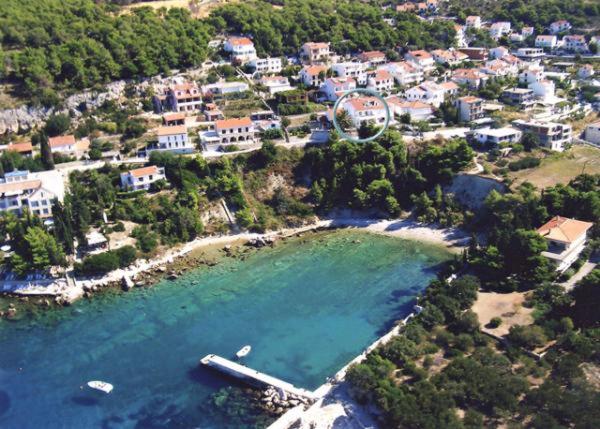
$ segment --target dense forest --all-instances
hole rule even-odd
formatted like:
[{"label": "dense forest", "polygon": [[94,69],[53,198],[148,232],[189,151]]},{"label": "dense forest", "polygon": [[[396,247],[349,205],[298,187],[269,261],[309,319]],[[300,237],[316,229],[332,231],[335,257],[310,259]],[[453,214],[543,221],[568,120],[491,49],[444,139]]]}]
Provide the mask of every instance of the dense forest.
[{"label": "dense forest", "polygon": [[97,4],[90,0],[39,0],[24,2],[17,0],[4,0],[0,12],[0,42],[2,46],[3,72],[18,83],[23,95],[48,104],[55,98],[54,88],[66,88],[81,89],[108,82],[116,79],[155,75],[173,68],[197,65],[206,58],[210,29],[206,23],[193,19],[186,10],[153,11],[149,8],[137,9],[129,13],[119,14],[115,6]]},{"label": "dense forest", "polygon": [[212,14],[210,21],[216,30],[235,33],[252,34],[259,54],[271,54],[278,55],[295,53],[305,41],[330,41],[334,50],[340,54],[359,50],[386,49],[408,45],[420,48],[431,48],[448,47],[454,42],[455,32],[452,22],[440,21],[431,23],[422,20],[413,14],[400,14],[390,11],[388,15],[396,17],[398,24],[395,28],[383,22],[384,12],[377,5],[356,1],[310,0],[287,0],[284,8],[274,8],[262,1],[245,2],[241,4],[230,4],[215,10]]},{"label": "dense forest", "polygon": [[307,151],[304,161],[309,166],[313,182],[311,192],[315,204],[322,209],[344,206],[360,210],[374,208],[390,215],[398,215],[401,209],[407,209],[412,206],[411,196],[431,191],[435,185],[447,184],[455,174],[472,162],[473,152],[464,140],[455,140],[442,145],[432,144],[415,153],[409,154],[400,133],[393,131],[386,131],[377,141],[364,144],[352,144],[342,141],[337,141],[325,148],[315,148]]},{"label": "dense forest", "polygon": [[58,102],[56,90],[88,88],[121,78],[145,77],[167,72],[172,69],[198,66],[208,55],[207,43],[211,35],[221,32],[233,34],[251,34],[260,55],[278,55],[295,53],[305,41],[331,41],[335,50],[339,52],[374,49],[389,49],[399,45],[433,48],[452,45],[455,33],[452,24],[447,22],[427,23],[410,14],[397,15],[399,22],[396,29],[383,22],[383,11],[377,6],[355,1],[288,0],[284,9],[274,8],[270,3],[259,1],[231,4],[215,10],[206,20],[193,19],[187,10],[138,8],[122,13],[117,5],[85,0],[39,0],[31,1],[5,0],[0,11],[0,75],[18,84],[19,93],[34,103],[51,104]]}]

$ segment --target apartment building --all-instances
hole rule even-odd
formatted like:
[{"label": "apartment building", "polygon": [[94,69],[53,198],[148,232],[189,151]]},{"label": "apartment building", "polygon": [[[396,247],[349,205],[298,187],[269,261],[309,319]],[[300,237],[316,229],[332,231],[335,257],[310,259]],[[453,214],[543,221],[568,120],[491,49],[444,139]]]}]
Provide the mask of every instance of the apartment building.
[{"label": "apartment building", "polygon": [[345,62],[341,63],[336,63],[332,65],[332,70],[335,76],[342,78],[352,78],[356,81],[358,85],[366,85],[367,81],[366,68],[366,64],[359,62]]},{"label": "apartment building", "polygon": [[255,71],[261,74],[276,74],[281,72],[282,68],[282,62],[281,58],[277,57],[268,57],[266,58],[257,58],[250,61],[249,65],[254,68]]},{"label": "apartment building", "polygon": [[303,84],[309,87],[320,87],[324,82],[325,77],[324,76],[327,71],[327,67],[322,65],[312,65],[310,66],[305,66],[300,72],[300,78]]},{"label": "apartment building", "polygon": [[12,212],[20,216],[26,208],[31,213],[44,219],[52,217],[52,205],[55,200],[63,201],[65,192],[63,179],[60,173],[54,170],[34,173],[25,170],[17,171],[5,173],[3,178],[0,178],[0,212]]},{"label": "apartment building", "polygon": [[350,90],[356,89],[356,81],[352,78],[343,78],[337,77],[335,78],[327,78],[325,82],[321,88],[321,90],[325,95],[328,101],[336,101],[340,97],[346,92]]},{"label": "apartment building", "polygon": [[570,125],[558,123],[530,120],[532,121],[517,120],[512,123],[524,132],[531,132],[537,135],[541,145],[551,150],[560,152],[565,149],[565,145],[571,142],[572,138],[572,128]]},{"label": "apartment building", "polygon": [[367,73],[367,89],[370,89],[382,94],[392,92],[394,85],[394,78],[388,71],[384,70],[378,70],[371,72]]},{"label": "apartment building", "polygon": [[309,64],[321,63],[329,61],[330,55],[330,44],[321,42],[308,42],[303,44],[301,50],[301,56],[303,60]]},{"label": "apartment building", "polygon": [[483,107],[483,100],[479,98],[472,96],[466,96],[460,98],[455,101],[455,106],[458,110],[458,114],[460,122],[470,122],[481,118],[484,116]]}]

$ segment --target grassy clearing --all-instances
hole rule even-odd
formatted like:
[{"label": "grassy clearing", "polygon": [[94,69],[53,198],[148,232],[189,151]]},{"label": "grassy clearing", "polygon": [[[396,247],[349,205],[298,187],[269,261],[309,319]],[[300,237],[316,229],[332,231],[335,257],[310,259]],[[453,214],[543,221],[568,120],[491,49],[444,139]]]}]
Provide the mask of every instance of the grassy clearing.
[{"label": "grassy clearing", "polygon": [[528,169],[510,173],[509,177],[514,180],[513,187],[525,181],[530,182],[540,189],[561,183],[565,184],[583,172],[590,174],[600,174],[600,150],[589,146],[578,145],[562,153],[556,153],[542,160],[541,164],[538,168],[532,169]]}]

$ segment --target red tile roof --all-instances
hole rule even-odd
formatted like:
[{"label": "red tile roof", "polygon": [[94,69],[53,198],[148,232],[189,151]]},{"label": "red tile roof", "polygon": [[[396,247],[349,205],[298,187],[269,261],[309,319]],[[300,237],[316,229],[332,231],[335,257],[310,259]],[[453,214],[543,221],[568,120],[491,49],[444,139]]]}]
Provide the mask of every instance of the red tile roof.
[{"label": "red tile roof", "polygon": [[156,166],[146,166],[148,167],[144,167],[136,169],[130,170],[128,173],[134,177],[141,177],[159,173],[158,172],[158,167]]},{"label": "red tile roof", "polygon": [[187,134],[187,127],[184,125],[180,125],[178,126],[174,126],[160,127],[157,132],[157,135],[160,136],[176,135],[181,134]]},{"label": "red tile roof", "polygon": [[313,76],[317,75],[322,72],[326,72],[327,68],[326,66],[318,65],[313,65],[311,66],[307,66],[303,69],[308,75]]},{"label": "red tile roof", "polygon": [[249,38],[245,37],[233,37],[228,39],[228,42],[232,45],[236,46],[249,45],[253,45],[253,43]]},{"label": "red tile roof", "polygon": [[5,147],[7,151],[12,151],[20,153],[30,152],[33,151],[33,147],[31,143],[32,142],[26,142],[22,143],[12,143]]},{"label": "red tile roof", "polygon": [[348,100],[348,103],[352,106],[354,110],[358,111],[367,110],[379,110],[384,109],[383,103],[379,99],[375,97],[359,97]]},{"label": "red tile roof", "polygon": [[581,221],[574,219],[558,216],[556,216],[536,230],[539,234],[549,239],[569,243],[575,241],[590,229],[593,225],[593,223]]},{"label": "red tile roof", "polygon": [[49,146],[52,148],[66,146],[75,144],[75,139],[74,135],[64,135],[66,136],[62,136],[52,137],[48,139]]},{"label": "red tile roof", "polygon": [[41,180],[25,180],[23,181],[18,181],[0,184],[0,194],[10,193],[15,192],[22,192],[28,190],[35,190],[41,187]]},{"label": "red tile roof", "polygon": [[215,121],[216,128],[221,129],[228,128],[243,127],[252,126],[252,121],[248,116],[243,118],[238,118],[219,120]]}]

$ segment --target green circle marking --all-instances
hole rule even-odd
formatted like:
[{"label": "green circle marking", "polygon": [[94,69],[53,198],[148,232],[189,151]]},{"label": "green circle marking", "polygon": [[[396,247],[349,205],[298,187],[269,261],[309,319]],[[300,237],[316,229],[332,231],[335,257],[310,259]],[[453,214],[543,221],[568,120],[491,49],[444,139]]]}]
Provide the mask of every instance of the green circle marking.
[{"label": "green circle marking", "polygon": [[[388,128],[391,116],[388,104],[381,94],[373,90],[362,88],[356,88],[345,92],[341,97],[336,100],[333,109],[333,123],[336,130],[340,135],[343,138],[351,142],[358,143],[365,143],[374,140],[383,134],[384,131]],[[366,94],[374,97],[381,101],[385,107],[386,117],[383,127],[374,135],[363,139],[351,137],[342,130],[337,120],[336,112],[343,100],[353,93]]]}]

